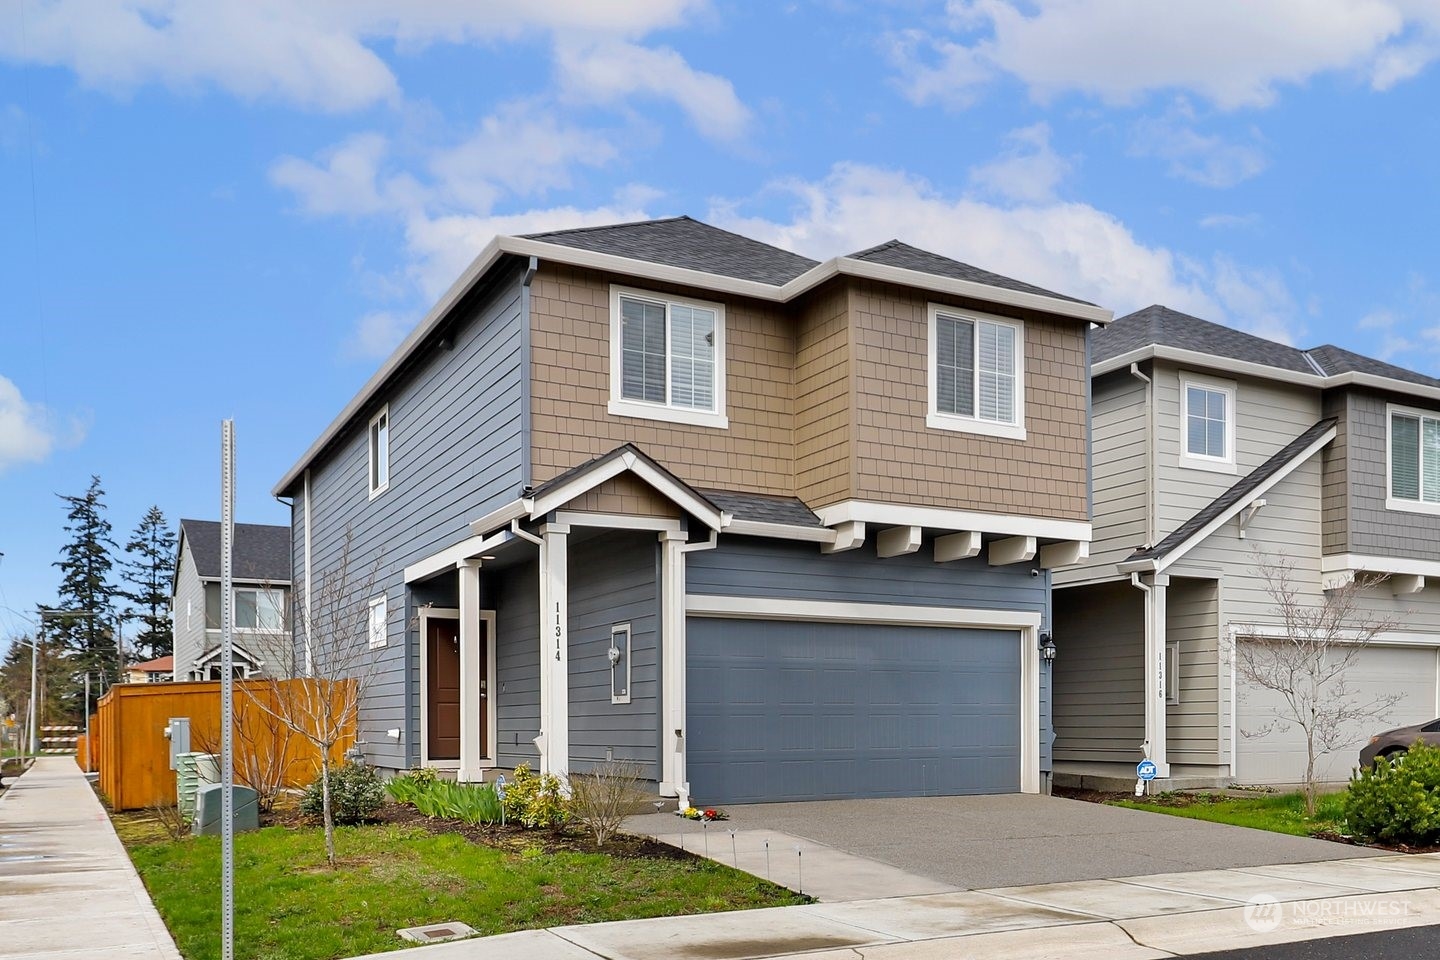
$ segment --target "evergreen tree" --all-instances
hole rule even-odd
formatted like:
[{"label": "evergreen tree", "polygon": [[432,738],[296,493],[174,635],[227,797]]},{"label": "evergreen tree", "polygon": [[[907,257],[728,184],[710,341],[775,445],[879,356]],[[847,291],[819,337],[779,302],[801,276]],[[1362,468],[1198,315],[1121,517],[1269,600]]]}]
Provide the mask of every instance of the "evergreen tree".
[{"label": "evergreen tree", "polygon": [[173,630],[170,617],[171,585],[175,561],[176,537],[158,506],[152,506],[139,523],[125,547],[127,558],[121,565],[121,574],[124,584],[119,594],[134,604],[126,613],[140,624],[140,630],[131,640],[138,656],[148,659],[166,656],[173,652]]},{"label": "evergreen tree", "polygon": [[112,528],[105,516],[104,494],[99,476],[95,476],[84,495],[59,495],[69,508],[65,529],[70,535],[70,541],[61,548],[62,559],[52,564],[62,571],[58,608],[73,612],[73,616],[47,618],[45,638],[57,642],[66,652],[71,674],[63,696],[68,716],[80,718],[84,705],[76,699],[75,691],[83,687],[83,677],[88,672],[103,688],[119,679],[119,661],[114,634],[115,616],[113,605],[115,590],[109,579],[114,562],[112,552],[118,548],[112,538]]}]

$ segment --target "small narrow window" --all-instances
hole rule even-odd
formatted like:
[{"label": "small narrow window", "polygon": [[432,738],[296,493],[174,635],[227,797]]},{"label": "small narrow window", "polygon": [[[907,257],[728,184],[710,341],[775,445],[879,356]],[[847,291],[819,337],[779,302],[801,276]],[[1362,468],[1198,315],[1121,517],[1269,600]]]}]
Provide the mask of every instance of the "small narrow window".
[{"label": "small narrow window", "polygon": [[371,599],[369,603],[368,630],[369,648],[373,649],[385,647],[387,643],[387,599],[384,595]]},{"label": "small narrow window", "polygon": [[1235,470],[1236,387],[1232,382],[1182,376],[1180,384],[1181,402],[1180,433],[1181,466],[1230,473]]},{"label": "small narrow window", "polygon": [[611,627],[610,644],[607,654],[609,659],[611,674],[611,696],[612,704],[630,704],[631,666],[631,628],[629,624],[622,624]]},{"label": "small narrow window", "polygon": [[370,420],[369,431],[369,488],[372,498],[388,488],[389,478],[389,462],[390,434],[388,414],[388,406]]}]

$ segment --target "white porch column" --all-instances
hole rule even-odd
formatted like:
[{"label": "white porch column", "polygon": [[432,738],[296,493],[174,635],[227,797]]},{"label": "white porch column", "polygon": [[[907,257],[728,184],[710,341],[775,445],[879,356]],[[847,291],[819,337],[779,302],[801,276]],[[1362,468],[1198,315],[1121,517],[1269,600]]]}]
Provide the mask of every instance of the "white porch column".
[{"label": "white porch column", "polygon": [[685,677],[686,652],[685,631],[685,575],[684,570],[686,533],[679,531],[661,531],[659,537],[662,547],[661,582],[662,680],[662,749],[660,794],[664,796],[683,796],[681,800],[689,800],[685,767],[684,738],[686,700]]},{"label": "white porch column", "polygon": [[459,596],[460,740],[460,755],[457,779],[462,782],[474,782],[483,779],[481,767],[481,710],[486,707],[480,695],[480,674],[483,666],[480,647],[481,622],[480,615],[480,560],[461,560],[457,565]]},{"label": "white porch column", "polygon": [[540,615],[541,735],[539,739],[541,772],[563,777],[567,776],[569,751],[568,708],[568,525],[550,523],[540,527]]},{"label": "white porch column", "polygon": [[1157,574],[1145,578],[1147,586],[1145,620],[1145,740],[1146,756],[1157,765],[1157,778],[1164,779],[1170,776],[1167,752],[1166,648],[1167,642],[1166,607],[1166,592],[1169,582],[1169,575]]}]

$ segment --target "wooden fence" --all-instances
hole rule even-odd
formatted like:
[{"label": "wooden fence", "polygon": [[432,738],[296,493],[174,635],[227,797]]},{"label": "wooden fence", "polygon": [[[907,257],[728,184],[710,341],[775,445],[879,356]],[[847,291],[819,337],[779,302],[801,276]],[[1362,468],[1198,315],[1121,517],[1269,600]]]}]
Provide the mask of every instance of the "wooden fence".
[{"label": "wooden fence", "polygon": [[[176,803],[176,774],[169,768],[170,742],[162,733],[171,718],[190,718],[192,752],[220,753],[220,681],[197,681],[153,684],[116,684],[98,703],[98,711],[91,721],[92,762],[99,768],[99,787],[116,811]],[[256,780],[271,780],[285,787],[304,787],[319,773],[319,751],[300,735],[290,731],[257,703],[275,704],[277,693],[270,680],[236,681],[235,685],[233,741],[236,783],[257,786]],[[286,688],[281,695],[313,695],[326,689],[326,681],[298,679],[279,682]],[[354,744],[354,729],[335,746],[336,762]],[[310,692],[295,690],[294,685],[309,685]]]}]

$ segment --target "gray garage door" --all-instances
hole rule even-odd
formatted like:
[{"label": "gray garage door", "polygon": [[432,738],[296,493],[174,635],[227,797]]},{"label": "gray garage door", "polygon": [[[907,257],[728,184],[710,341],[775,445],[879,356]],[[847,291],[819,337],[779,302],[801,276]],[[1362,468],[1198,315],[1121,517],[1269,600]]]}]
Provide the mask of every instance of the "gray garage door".
[{"label": "gray garage door", "polygon": [[917,627],[689,618],[687,688],[688,692],[687,772],[695,802],[704,804],[838,798],[1003,793],[1019,790],[1020,714],[1020,646],[1016,632]]}]

